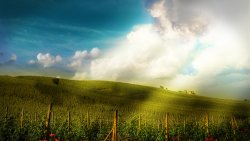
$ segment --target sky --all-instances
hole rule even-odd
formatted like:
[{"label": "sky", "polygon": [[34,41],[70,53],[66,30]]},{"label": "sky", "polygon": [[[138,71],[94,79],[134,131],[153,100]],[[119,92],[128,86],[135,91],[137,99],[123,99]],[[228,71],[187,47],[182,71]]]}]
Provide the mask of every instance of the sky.
[{"label": "sky", "polygon": [[223,98],[250,98],[250,44],[249,40],[250,34],[249,26],[250,22],[250,4],[248,0],[132,0],[107,0],[103,1],[97,0],[45,0],[41,1],[35,0],[0,0],[0,75],[38,75],[80,80],[88,79],[119,81],[160,87],[160,85],[174,91],[193,90],[199,95]]}]

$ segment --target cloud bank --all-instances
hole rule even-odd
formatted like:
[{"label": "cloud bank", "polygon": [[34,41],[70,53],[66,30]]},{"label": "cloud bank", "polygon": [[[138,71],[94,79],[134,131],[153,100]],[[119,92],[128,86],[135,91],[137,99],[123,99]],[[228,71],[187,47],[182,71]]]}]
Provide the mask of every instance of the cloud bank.
[{"label": "cloud bank", "polygon": [[60,55],[54,56],[53,57],[50,53],[42,54],[44,53],[39,53],[37,54],[37,58],[36,62],[35,60],[30,60],[29,59],[28,64],[32,65],[33,64],[39,64],[43,66],[45,68],[51,67],[52,66],[62,61],[62,57]]},{"label": "cloud bank", "polygon": [[152,0],[146,2],[149,14],[155,19],[155,24],[139,25],[135,26],[125,39],[119,41],[116,46],[105,52],[100,56],[96,55],[96,57],[86,61],[83,60],[94,54],[99,54],[100,51],[94,50],[93,53],[85,51],[77,51],[72,58],[72,62],[68,65],[76,69],[74,79],[100,79],[141,83],[155,85],[163,85],[176,90],[191,89],[204,94],[219,95],[223,97],[232,94],[236,94],[230,97],[244,97],[249,96],[248,93],[250,81],[250,71],[249,42],[245,40],[246,35],[249,35],[249,30],[242,30],[242,27],[248,27],[246,23],[249,23],[249,11],[247,7],[249,3],[247,0],[242,0],[238,1],[232,0],[212,1],[202,0]]},{"label": "cloud bank", "polygon": [[76,51],[74,55],[71,58],[71,60],[69,64],[68,63],[68,67],[72,68],[77,70],[82,68],[84,64],[85,64],[91,60],[96,58],[100,56],[100,52],[99,48],[94,48],[89,52],[86,50],[80,51]]}]

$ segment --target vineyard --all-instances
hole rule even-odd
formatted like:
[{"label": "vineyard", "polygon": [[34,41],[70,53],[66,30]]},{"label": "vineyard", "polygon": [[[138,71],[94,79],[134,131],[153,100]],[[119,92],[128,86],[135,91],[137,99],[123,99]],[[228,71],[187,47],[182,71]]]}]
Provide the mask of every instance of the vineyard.
[{"label": "vineyard", "polygon": [[[37,113],[33,115],[26,115],[23,109],[18,116],[9,115],[7,108],[5,118],[1,119],[0,123],[1,127],[0,132],[1,136],[0,140],[42,140],[46,139],[69,140],[112,140],[114,135],[110,135],[114,132],[114,125],[116,130],[116,140],[141,140],[150,141],[154,140],[165,141],[167,137],[170,140],[204,140],[209,135],[218,140],[224,140],[226,141],[231,140],[248,141],[250,138],[249,127],[250,129],[249,118],[240,116],[236,117],[234,116],[230,117],[222,116],[214,117],[207,114],[203,115],[199,115],[194,113],[186,115],[182,114],[173,114],[169,113],[160,115],[158,112],[158,117],[163,117],[158,119],[148,118],[153,116],[149,114],[145,115],[141,114],[134,115],[129,118],[123,118],[120,114],[114,113],[118,115],[114,117],[100,117],[92,116],[90,112],[87,112],[80,117],[74,117],[71,112],[65,113],[65,117],[57,117],[53,111],[48,111],[49,115],[41,115]],[[53,135],[52,139],[49,135]],[[116,125],[113,124],[117,121]]]},{"label": "vineyard", "polygon": [[125,140],[130,141],[134,140],[149,141],[181,140],[202,141],[210,137],[221,141],[228,141],[232,140],[243,141],[250,141],[250,103],[247,101],[227,100],[196,96],[186,95],[171,91],[158,88],[122,83],[103,81],[77,81],[39,77],[15,77],[1,76],[0,83],[0,102],[1,106],[0,127],[0,141],[13,140],[25,140],[29,141],[40,140],[73,140],[77,141],[84,140],[88,140],[92,141],[99,140]]}]

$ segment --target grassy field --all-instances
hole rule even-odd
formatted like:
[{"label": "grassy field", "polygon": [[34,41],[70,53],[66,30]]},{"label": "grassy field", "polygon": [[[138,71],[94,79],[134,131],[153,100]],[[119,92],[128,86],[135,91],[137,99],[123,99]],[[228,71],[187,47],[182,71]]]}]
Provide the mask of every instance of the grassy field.
[{"label": "grassy field", "polygon": [[47,108],[50,103],[53,103],[53,120],[60,122],[68,120],[67,114],[70,110],[71,116],[71,120],[77,123],[81,123],[86,118],[86,114],[88,111],[91,122],[102,119],[104,121],[110,119],[111,124],[114,110],[119,109],[119,121],[132,121],[135,116],[142,115],[142,119],[146,119],[144,124],[148,124],[145,122],[155,123],[163,121],[166,112],[171,113],[173,118],[176,120],[174,116],[179,117],[179,115],[184,114],[186,118],[194,119],[198,122],[203,122],[204,115],[207,113],[216,121],[222,123],[225,117],[235,117],[238,119],[249,119],[250,111],[250,102],[242,100],[234,100],[218,99],[195,95],[189,95],[182,93],[159,88],[131,84],[118,82],[102,81],[79,81],[60,79],[45,77],[21,76],[20,77],[0,76],[0,108],[2,119],[7,114],[19,119],[22,108],[24,111],[24,119],[32,121],[35,117],[41,120],[46,116]]},{"label": "grassy field", "polygon": [[249,114],[250,110],[250,103],[246,101],[228,100],[212,98],[195,95],[188,95],[183,93],[166,90],[159,88],[117,82],[103,81],[79,81],[60,79],[57,85],[53,78],[43,77],[22,76],[18,77],[0,76],[0,97],[1,111],[3,112],[7,106],[12,110],[23,108],[28,112],[43,111],[46,106],[52,101],[55,109],[62,110],[83,111],[90,110],[93,112],[98,112],[101,110],[113,110],[118,109],[125,114],[128,112],[141,112],[146,111],[183,113],[184,112],[212,112],[235,113],[243,112]]}]

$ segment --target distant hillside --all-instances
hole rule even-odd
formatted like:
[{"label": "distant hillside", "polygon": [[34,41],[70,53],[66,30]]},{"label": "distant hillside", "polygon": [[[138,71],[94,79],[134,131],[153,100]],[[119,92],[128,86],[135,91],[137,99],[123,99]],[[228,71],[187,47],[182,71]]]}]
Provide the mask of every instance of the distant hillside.
[{"label": "distant hillside", "polygon": [[25,109],[27,113],[32,113],[35,111],[39,111],[45,114],[48,104],[52,102],[54,106],[54,110],[65,112],[70,109],[77,114],[89,110],[98,113],[105,111],[110,111],[111,113],[114,109],[118,109],[124,114],[132,112],[150,112],[154,111],[159,112],[176,112],[180,113],[187,112],[195,112],[232,113],[240,113],[249,114],[250,105],[249,102],[218,99],[198,96],[194,95],[188,95],[178,92],[170,91],[158,88],[118,82],[102,81],[79,81],[60,79],[45,77],[21,76],[20,77],[0,76],[0,95],[1,113],[5,112],[7,106],[10,111],[18,113],[22,107]]}]

